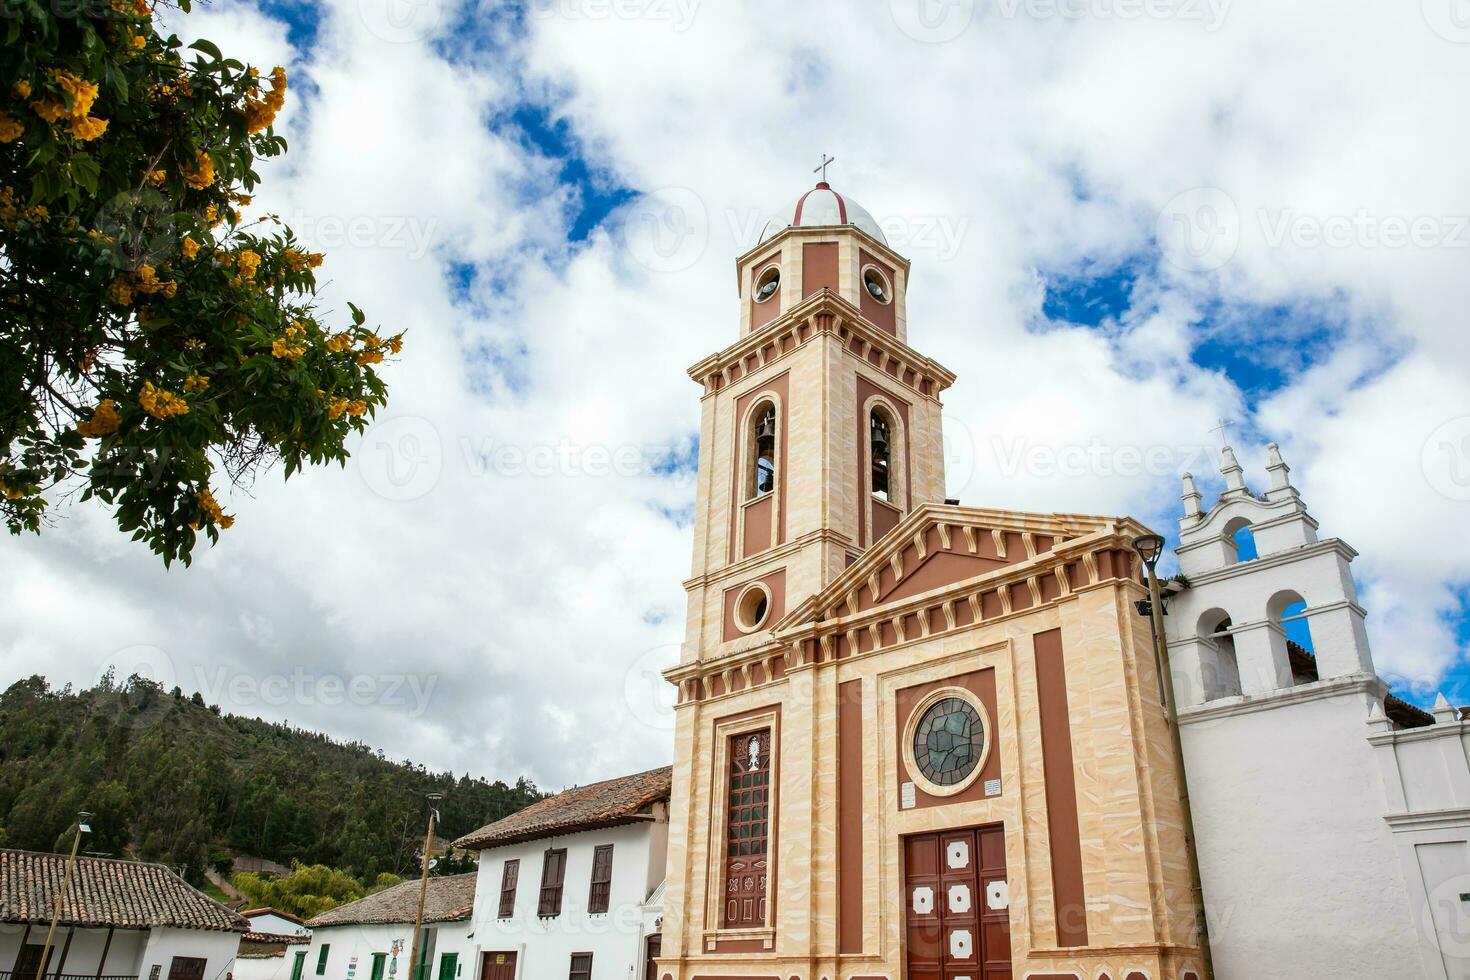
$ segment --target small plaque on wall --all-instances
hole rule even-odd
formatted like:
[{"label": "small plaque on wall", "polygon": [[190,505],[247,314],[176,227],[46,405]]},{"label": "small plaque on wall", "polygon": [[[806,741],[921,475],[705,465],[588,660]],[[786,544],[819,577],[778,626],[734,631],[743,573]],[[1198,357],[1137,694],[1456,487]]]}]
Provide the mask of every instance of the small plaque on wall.
[{"label": "small plaque on wall", "polygon": [[1000,779],[994,779],[990,780],[986,780],[984,784],[984,794],[987,798],[1001,795],[1002,791],[1002,783]]},{"label": "small plaque on wall", "polygon": [[900,804],[903,809],[913,808],[916,804],[916,793],[915,784],[911,781],[906,781],[901,784],[901,799]]}]

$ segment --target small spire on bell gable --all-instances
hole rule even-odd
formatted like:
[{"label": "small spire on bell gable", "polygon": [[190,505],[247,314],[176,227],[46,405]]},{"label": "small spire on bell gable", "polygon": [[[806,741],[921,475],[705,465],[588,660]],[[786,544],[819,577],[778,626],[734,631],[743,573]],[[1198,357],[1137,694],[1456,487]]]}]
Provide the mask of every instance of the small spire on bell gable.
[{"label": "small spire on bell gable", "polygon": [[1221,460],[1221,471],[1226,480],[1227,488],[1226,493],[1227,495],[1233,492],[1244,493],[1246,489],[1243,478],[1243,471],[1231,447],[1227,445],[1222,448]]},{"label": "small spire on bell gable", "polygon": [[1191,473],[1186,472],[1182,474],[1182,485],[1183,489],[1181,497],[1185,507],[1186,518],[1196,518],[1202,516],[1203,512],[1201,504],[1202,497]]},{"label": "small spire on bell gable", "polygon": [[1296,494],[1290,482],[1290,468],[1284,459],[1277,443],[1273,442],[1268,445],[1268,459],[1267,470],[1270,475],[1271,484],[1268,493],[1269,498],[1278,496],[1285,492]]}]

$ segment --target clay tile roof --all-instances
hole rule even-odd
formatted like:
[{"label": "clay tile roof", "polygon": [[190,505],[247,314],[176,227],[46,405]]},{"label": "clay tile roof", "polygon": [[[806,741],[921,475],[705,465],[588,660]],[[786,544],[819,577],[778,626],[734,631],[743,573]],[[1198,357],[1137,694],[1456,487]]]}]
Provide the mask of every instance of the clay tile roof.
[{"label": "clay tile roof", "polygon": [[661,768],[571,789],[542,800],[512,815],[473,832],[455,841],[455,847],[471,850],[481,850],[512,843],[635,822],[655,802],[668,800],[671,792],[671,767]]},{"label": "clay tile roof", "polygon": [[[415,878],[353,902],[339,906],[307,921],[309,928],[364,924],[385,924],[414,923],[420,889],[420,880]],[[445,922],[468,918],[472,911],[477,873],[469,873],[429,879],[423,918],[424,923]]]},{"label": "clay tile roof", "polygon": [[[73,877],[62,905],[61,924],[89,927],[106,926],[142,929],[160,927],[246,932],[249,922],[242,916],[218,904],[163,865],[78,856]],[[65,873],[67,855],[0,849],[0,922],[50,922]]]}]

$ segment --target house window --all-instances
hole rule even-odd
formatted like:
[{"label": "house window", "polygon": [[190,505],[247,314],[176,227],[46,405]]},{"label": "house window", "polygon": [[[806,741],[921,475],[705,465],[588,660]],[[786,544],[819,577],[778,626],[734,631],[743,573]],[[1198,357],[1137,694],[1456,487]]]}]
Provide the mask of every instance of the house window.
[{"label": "house window", "polygon": [[538,916],[545,917],[558,916],[561,910],[566,861],[566,849],[549,849],[545,852],[538,908]]},{"label": "house window", "polygon": [[171,959],[168,980],[203,980],[205,974],[206,962],[205,958],[176,956]]},{"label": "house window", "polygon": [[510,859],[505,862],[503,869],[502,880],[499,899],[498,917],[504,919],[513,917],[515,909],[515,901],[518,881],[519,859]]},{"label": "house window", "polygon": [[764,925],[766,917],[771,757],[772,748],[769,728],[732,736],[729,746],[726,846],[726,872],[724,926],[728,928],[744,928]]},{"label": "house window", "polygon": [[612,870],[613,844],[597,846],[594,851],[588,906],[588,913],[607,913],[610,903],[610,889]]},{"label": "house window", "polygon": [[870,492],[886,501],[891,500],[890,480],[891,476],[892,427],[885,413],[875,408],[870,415]]},{"label": "house window", "polygon": [[593,953],[574,953],[571,957],[569,976],[569,980],[590,980],[592,967]]},{"label": "house window", "polygon": [[330,944],[323,944],[319,950],[315,973],[319,976],[325,974],[330,948]]},{"label": "house window", "polygon": [[776,412],[774,405],[768,403],[756,412],[751,445],[752,468],[749,495],[752,499],[771,493],[776,485]]}]

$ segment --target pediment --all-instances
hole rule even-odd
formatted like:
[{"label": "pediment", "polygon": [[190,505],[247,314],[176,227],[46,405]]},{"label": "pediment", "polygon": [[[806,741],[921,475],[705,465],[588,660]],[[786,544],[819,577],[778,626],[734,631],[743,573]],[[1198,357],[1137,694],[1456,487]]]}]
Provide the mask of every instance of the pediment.
[{"label": "pediment", "polygon": [[1085,515],[1043,514],[926,504],[912,512],[825,589],[796,608],[777,628],[853,616],[995,572],[1009,566],[1042,558],[1067,541],[1117,526],[1116,519]]}]

